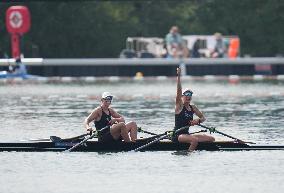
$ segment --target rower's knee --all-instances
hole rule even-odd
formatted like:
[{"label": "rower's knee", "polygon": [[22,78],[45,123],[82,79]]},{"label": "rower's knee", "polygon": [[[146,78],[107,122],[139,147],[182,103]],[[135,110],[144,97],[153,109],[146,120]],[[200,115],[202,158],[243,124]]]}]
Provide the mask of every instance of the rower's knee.
[{"label": "rower's knee", "polygon": [[121,132],[128,132],[128,130],[125,123],[123,122],[119,123],[118,122]]},{"label": "rower's knee", "polygon": [[194,137],[192,137],[191,141],[190,139],[190,144],[196,146],[198,145],[198,138]]},{"label": "rower's knee", "polygon": [[126,128],[126,124],[123,122],[119,122],[121,123],[117,123],[116,125],[121,128]]},{"label": "rower's knee", "polygon": [[129,128],[130,127],[132,131],[137,131],[137,126],[136,122],[131,121],[129,124]]},{"label": "rower's knee", "polygon": [[198,143],[198,138],[193,136],[185,135],[181,134],[183,135],[179,135],[178,140],[179,142],[184,143],[189,143],[193,145],[197,145]]}]

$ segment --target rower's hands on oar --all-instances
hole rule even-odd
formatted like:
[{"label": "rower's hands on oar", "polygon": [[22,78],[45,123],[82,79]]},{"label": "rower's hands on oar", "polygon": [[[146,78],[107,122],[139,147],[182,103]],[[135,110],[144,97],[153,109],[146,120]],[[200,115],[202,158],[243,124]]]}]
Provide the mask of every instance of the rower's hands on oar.
[{"label": "rower's hands on oar", "polygon": [[116,118],[114,118],[109,121],[109,125],[111,125],[119,123],[119,120]]},{"label": "rower's hands on oar", "polygon": [[201,125],[201,123],[196,124],[201,127],[206,128],[208,131],[209,129],[210,134],[213,133],[215,133],[216,130],[215,127],[208,127],[204,125]]},{"label": "rower's hands on oar", "polygon": [[93,132],[93,128],[92,127],[88,127],[87,130],[87,131],[91,136]]},{"label": "rower's hands on oar", "polygon": [[192,120],[188,123],[192,126],[201,124],[200,123],[200,119],[193,119],[195,120]]}]

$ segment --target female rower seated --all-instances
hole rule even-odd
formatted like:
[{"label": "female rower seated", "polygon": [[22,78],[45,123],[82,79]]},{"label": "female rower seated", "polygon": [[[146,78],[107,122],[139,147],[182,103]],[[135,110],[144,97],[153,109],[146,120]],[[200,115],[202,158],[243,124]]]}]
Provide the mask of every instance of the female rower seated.
[{"label": "female rower seated", "polygon": [[[181,70],[180,68],[177,68],[177,91],[176,95],[175,114],[175,126],[174,130],[177,130],[183,127],[197,125],[205,121],[205,118],[202,112],[193,104],[191,104],[191,101],[193,93],[190,89],[184,89],[182,92],[181,82],[180,78]],[[215,141],[214,137],[206,135],[196,134],[189,134],[188,128],[183,130],[174,134],[173,139],[173,141],[177,142],[186,143],[190,143],[189,150],[189,151],[193,151],[197,148],[198,142],[211,142]],[[195,113],[198,117],[199,118],[195,119],[192,118]]]},{"label": "female rower seated", "polygon": [[93,120],[97,131],[98,130],[99,131],[103,128],[109,125],[110,127],[107,128],[100,132],[99,133],[98,140],[104,142],[111,142],[123,139],[125,142],[136,141],[137,137],[137,127],[136,123],[132,121],[133,122],[125,123],[125,122],[124,118],[112,108],[110,107],[113,97],[109,92],[105,92],[102,94],[101,101],[101,105],[94,109],[92,113],[85,119],[84,124],[86,130],[90,132],[94,129],[89,125]]}]

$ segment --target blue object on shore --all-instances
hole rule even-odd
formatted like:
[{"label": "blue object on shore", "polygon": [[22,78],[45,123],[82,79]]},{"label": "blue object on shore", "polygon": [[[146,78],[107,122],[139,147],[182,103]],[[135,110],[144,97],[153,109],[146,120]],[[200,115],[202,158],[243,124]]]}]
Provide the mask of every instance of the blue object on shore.
[{"label": "blue object on shore", "polygon": [[40,77],[41,76],[26,74],[28,73],[11,73],[7,71],[0,71],[0,79],[11,79],[15,78],[30,79],[35,79]]}]

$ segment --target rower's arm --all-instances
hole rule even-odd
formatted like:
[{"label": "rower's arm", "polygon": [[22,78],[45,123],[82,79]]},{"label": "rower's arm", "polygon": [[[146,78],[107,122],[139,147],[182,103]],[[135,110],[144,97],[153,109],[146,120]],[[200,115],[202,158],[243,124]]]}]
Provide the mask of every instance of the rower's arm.
[{"label": "rower's arm", "polygon": [[197,120],[199,124],[200,123],[201,123],[205,121],[206,119],[203,113],[194,105],[192,105],[192,107],[194,111],[194,112],[199,118],[199,120]]},{"label": "rower's arm", "polygon": [[110,108],[111,116],[113,117],[112,121],[113,123],[118,122],[125,122],[125,120],[122,115],[121,115],[114,110],[115,109]]},{"label": "rower's arm", "polygon": [[96,120],[98,116],[98,111],[96,108],[84,121],[84,128],[85,126],[86,130],[91,131],[92,129],[92,127],[88,125],[93,121]]},{"label": "rower's arm", "polygon": [[181,80],[180,73],[181,75],[181,70],[178,66],[177,71],[177,85],[176,98],[175,111],[176,113],[180,112],[183,106],[181,98],[182,96],[182,91]]}]

